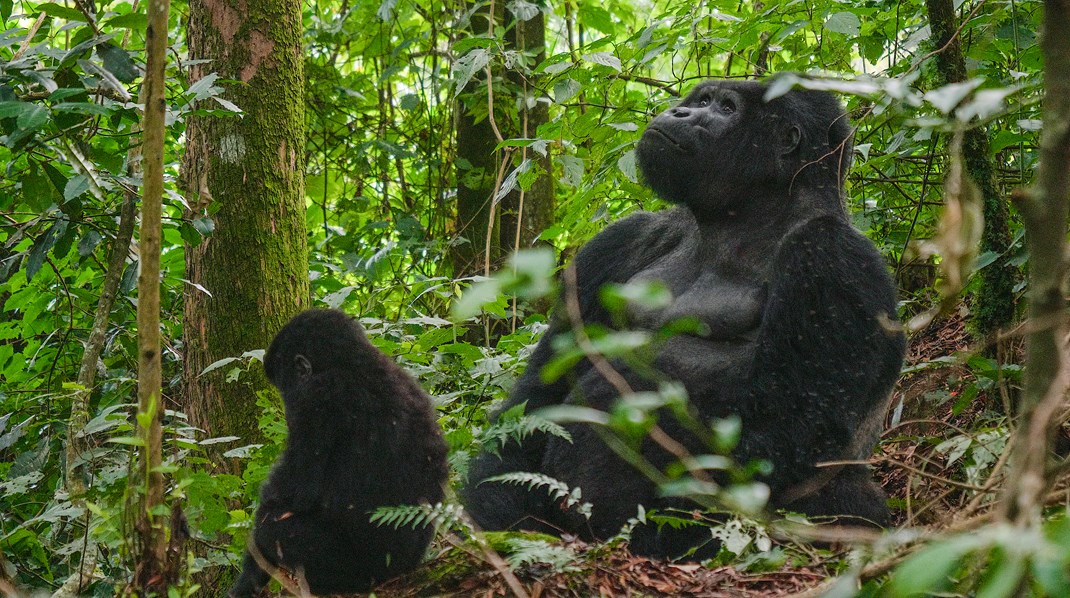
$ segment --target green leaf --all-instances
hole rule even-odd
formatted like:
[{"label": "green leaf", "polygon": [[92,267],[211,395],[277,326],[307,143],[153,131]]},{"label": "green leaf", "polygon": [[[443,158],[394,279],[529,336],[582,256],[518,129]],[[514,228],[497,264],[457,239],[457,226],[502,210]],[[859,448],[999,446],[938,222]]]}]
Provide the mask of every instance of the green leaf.
[{"label": "green leaf", "polygon": [[582,56],[583,59],[589,62],[609,67],[619,72],[622,70],[622,67],[620,59],[612,54],[607,52],[598,52],[596,53],[586,54]]},{"label": "green leaf", "polygon": [[65,102],[52,105],[53,112],[68,112],[89,115],[108,116],[113,113],[113,108],[103,105],[87,102]]},{"label": "green leaf", "polygon": [[570,371],[584,356],[583,351],[576,347],[572,347],[564,350],[559,350],[554,356],[543,368],[539,374],[542,381],[546,383],[551,383],[557,380]]},{"label": "green leaf", "polygon": [[724,501],[734,509],[747,513],[756,513],[761,511],[768,501],[770,493],[769,487],[765,484],[760,482],[752,482],[745,484],[734,484],[725,489]]},{"label": "green leaf", "polygon": [[213,93],[212,87],[215,81],[218,77],[217,73],[213,72],[208,74],[194,82],[186,91],[185,95],[191,98],[191,102],[207,98]]},{"label": "green leaf", "polygon": [[483,70],[489,62],[491,57],[490,52],[483,48],[476,48],[462,56],[456,61],[453,71],[454,89],[454,96],[459,95],[467,85],[477,71]]},{"label": "green leaf", "polygon": [[94,230],[89,230],[79,241],[77,248],[78,252],[81,257],[87,257],[93,252],[102,239],[102,235]]},{"label": "green leaf", "polygon": [[452,305],[452,317],[457,321],[462,321],[478,314],[486,305],[495,301],[501,293],[501,280],[494,278],[479,277],[466,289],[458,300]]},{"label": "green leaf", "polygon": [[202,376],[217,369],[221,368],[231,363],[238,361],[238,358],[232,357],[228,357],[216,361],[211,364],[203,369],[199,376]]},{"label": "green leaf", "polygon": [[441,354],[451,354],[459,356],[465,367],[471,367],[478,360],[483,358],[484,356],[480,348],[466,343],[454,343],[450,344],[437,346],[437,352]]},{"label": "green leaf", "polygon": [[61,61],[61,66],[68,66],[76,62],[88,50],[90,50],[110,37],[111,36],[94,36],[72,47],[63,57]]},{"label": "green leaf", "polygon": [[397,0],[384,0],[378,8],[376,15],[381,21],[388,21],[392,20],[397,2]]},{"label": "green leaf", "polygon": [[130,13],[118,16],[104,22],[105,27],[123,28],[137,30],[143,30],[147,29],[147,16],[142,13]]},{"label": "green leaf", "polygon": [[976,78],[963,82],[950,84],[930,91],[924,94],[924,99],[929,102],[942,113],[946,114],[950,114],[954,108],[960,104],[972,91],[982,84],[984,80],[980,78]]},{"label": "green leaf", "polygon": [[85,22],[86,18],[81,12],[75,9],[62,6],[58,4],[49,2],[37,6],[36,11],[41,12],[53,17],[64,19],[70,21],[76,21]]},{"label": "green leaf", "polygon": [[617,32],[610,12],[600,5],[583,3],[579,8],[579,15],[582,23],[608,36],[616,35]]},{"label": "green leaf", "polygon": [[723,418],[719,418],[712,420],[710,424],[713,435],[714,444],[718,451],[725,453],[729,452],[738,444],[742,429],[742,424],[739,416],[730,416]]},{"label": "green leaf", "polygon": [[32,167],[20,178],[23,199],[31,209],[37,212],[43,212],[55,203],[55,189],[47,177],[37,167]]},{"label": "green leaf", "polygon": [[856,36],[860,33],[861,23],[857,15],[850,12],[838,12],[831,15],[825,22],[825,28],[830,31],[850,36]]},{"label": "green leaf", "polygon": [[573,155],[564,154],[553,157],[561,165],[562,173],[560,180],[562,183],[570,187],[577,188],[581,185],[583,179],[584,169],[584,163],[582,159]]},{"label": "green leaf", "polygon": [[49,115],[48,109],[41,105],[31,105],[31,108],[22,112],[18,117],[16,123],[19,128],[24,130],[31,131],[38,129],[48,121]]},{"label": "green leaf", "polygon": [[1009,550],[1002,550],[996,549],[986,568],[983,581],[976,594],[976,598],[1008,598],[1017,594],[1022,577],[1026,572],[1027,561],[1022,554]]},{"label": "green leaf", "polygon": [[191,223],[192,227],[201,235],[205,237],[209,236],[213,233],[215,225],[214,220],[210,217],[205,216],[194,219]]},{"label": "green leaf", "polygon": [[13,0],[0,0],[0,21],[5,21],[10,18],[13,6]]},{"label": "green leaf", "polygon": [[87,176],[79,174],[72,177],[68,180],[63,192],[64,199],[69,201],[88,191],[89,187]]},{"label": "green leaf", "polygon": [[576,96],[582,88],[580,83],[571,78],[565,78],[554,83],[554,98],[556,103],[560,104],[566,102]]},{"label": "green leaf", "polygon": [[648,310],[664,308],[670,305],[672,301],[672,294],[662,281],[654,280],[646,280],[621,284],[606,284],[599,291],[599,296],[602,304],[612,313],[624,314],[628,305],[633,305]]},{"label": "green leaf", "polygon": [[135,446],[145,446],[143,439],[136,437],[114,437],[107,439],[107,442],[124,445]]},{"label": "green leaf", "polygon": [[961,564],[967,562],[966,555],[982,547],[988,540],[972,535],[964,535],[933,543],[913,555],[895,570],[888,587],[895,596],[929,595],[939,591],[947,585],[948,577]]},{"label": "green leaf", "polygon": [[609,424],[610,419],[609,414],[592,408],[570,405],[556,405],[537,410],[532,414],[559,424],[582,423],[605,426]]},{"label": "green leaf", "polygon": [[636,183],[638,182],[638,172],[635,153],[635,150],[630,150],[618,159],[617,166],[621,171],[631,182]]},{"label": "green leaf", "polygon": [[123,83],[130,83],[140,74],[133,61],[125,50],[109,43],[102,43],[96,47],[97,54],[102,60],[105,69],[110,72]]},{"label": "green leaf", "polygon": [[29,110],[33,107],[32,103],[17,101],[0,101],[0,118],[18,117],[24,112]]},{"label": "green leaf", "polygon": [[539,12],[539,8],[537,4],[524,0],[513,0],[506,5],[508,9],[517,20],[525,22],[535,17]]},{"label": "green leaf", "polygon": [[65,217],[56,220],[48,230],[34,244],[27,258],[26,273],[27,281],[31,280],[43,264],[48,252],[54,246],[56,242],[66,231],[68,225],[68,221]]}]

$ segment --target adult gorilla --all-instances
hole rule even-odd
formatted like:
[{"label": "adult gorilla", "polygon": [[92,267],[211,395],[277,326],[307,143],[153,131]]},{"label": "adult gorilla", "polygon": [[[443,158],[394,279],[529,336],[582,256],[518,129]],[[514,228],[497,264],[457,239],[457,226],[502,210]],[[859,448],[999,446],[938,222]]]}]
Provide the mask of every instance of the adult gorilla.
[{"label": "adult gorilla", "polygon": [[[700,84],[679,105],[654,118],[640,140],[636,154],[645,180],[658,195],[680,207],[657,213],[638,212],[602,231],[581,250],[575,261],[579,308],[585,323],[613,324],[597,295],[602,284],[658,280],[672,291],[673,303],[661,309],[633,309],[630,326],[654,330],[683,315],[698,318],[709,327],[709,335],[676,335],[658,349],[654,366],[665,377],[683,382],[693,410],[706,419],[736,415],[742,419],[742,436],[733,456],[740,460],[766,459],[775,467],[768,478],[772,507],[884,524],[888,516],[884,495],[862,465],[819,470],[816,463],[867,458],[874,447],[904,351],[904,335],[889,329],[897,308],[894,287],[876,248],[850,225],[842,200],[842,185],[851,160],[851,129],[840,103],[828,93],[795,90],[766,102],[766,86],[757,82],[713,81]],[[475,458],[464,497],[472,517],[485,529],[520,528],[574,533],[587,538],[606,538],[618,532],[640,504],[647,508],[694,507],[693,503],[660,497],[654,484],[616,456],[588,426],[568,426],[573,442],[540,434]],[[553,384],[541,381],[540,372],[553,355],[553,337],[570,329],[566,316],[557,313],[505,408],[526,402],[526,411],[563,403],[609,409],[618,392],[586,360]],[[594,506],[590,521],[562,509],[544,492],[483,479],[511,471],[540,472],[582,489],[582,497]],[[710,536],[698,529],[675,530],[645,525],[632,531],[631,550],[649,556],[678,556]],[[660,426],[694,453],[709,452],[671,417],[661,417]],[[662,468],[675,460],[648,440],[641,448],[645,457]],[[636,391],[657,387],[620,363],[614,364]]]}]

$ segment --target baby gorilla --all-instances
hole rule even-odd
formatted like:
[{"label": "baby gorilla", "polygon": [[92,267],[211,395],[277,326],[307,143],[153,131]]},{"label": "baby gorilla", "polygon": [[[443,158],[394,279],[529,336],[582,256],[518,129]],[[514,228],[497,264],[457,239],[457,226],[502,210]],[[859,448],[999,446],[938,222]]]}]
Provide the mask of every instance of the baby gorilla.
[{"label": "baby gorilla", "polygon": [[[279,332],[266,353],[265,368],[269,380],[279,389],[284,402],[289,433],[287,446],[261,489],[261,505],[257,511],[253,541],[266,562],[304,577],[310,590],[317,595],[363,591],[384,580],[413,569],[422,559],[433,534],[433,528],[378,526],[368,520],[378,506],[432,504],[441,501],[447,475],[446,448],[429,399],[415,381],[369,342],[358,324],[337,310],[310,310],[296,316]],[[241,576],[229,595],[233,597],[253,597],[271,578],[247,552]]]}]

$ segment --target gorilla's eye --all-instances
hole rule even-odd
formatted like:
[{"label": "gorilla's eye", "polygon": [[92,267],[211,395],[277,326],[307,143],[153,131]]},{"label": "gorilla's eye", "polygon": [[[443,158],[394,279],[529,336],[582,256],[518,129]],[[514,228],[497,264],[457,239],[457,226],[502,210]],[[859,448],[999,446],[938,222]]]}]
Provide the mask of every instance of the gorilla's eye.
[{"label": "gorilla's eye", "polygon": [[722,100],[721,109],[722,113],[730,114],[736,112],[737,108],[735,102],[729,99]]},{"label": "gorilla's eye", "polygon": [[700,107],[704,107],[702,108],[709,106],[711,102],[709,98],[702,98],[697,102],[697,106]]}]

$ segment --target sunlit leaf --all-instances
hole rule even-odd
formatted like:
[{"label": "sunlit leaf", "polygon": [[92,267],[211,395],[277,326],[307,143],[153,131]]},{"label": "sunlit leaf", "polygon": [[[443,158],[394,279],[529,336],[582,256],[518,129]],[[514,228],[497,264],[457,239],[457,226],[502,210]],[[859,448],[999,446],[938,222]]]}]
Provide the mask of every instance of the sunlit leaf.
[{"label": "sunlit leaf", "polygon": [[619,72],[622,70],[622,65],[620,59],[608,52],[595,52],[597,53],[586,54],[582,56],[583,59],[589,62],[609,67]]},{"label": "sunlit leaf", "polygon": [[838,12],[831,15],[825,22],[825,28],[830,31],[850,36],[857,36],[860,32],[861,22],[856,14],[849,12]]}]

